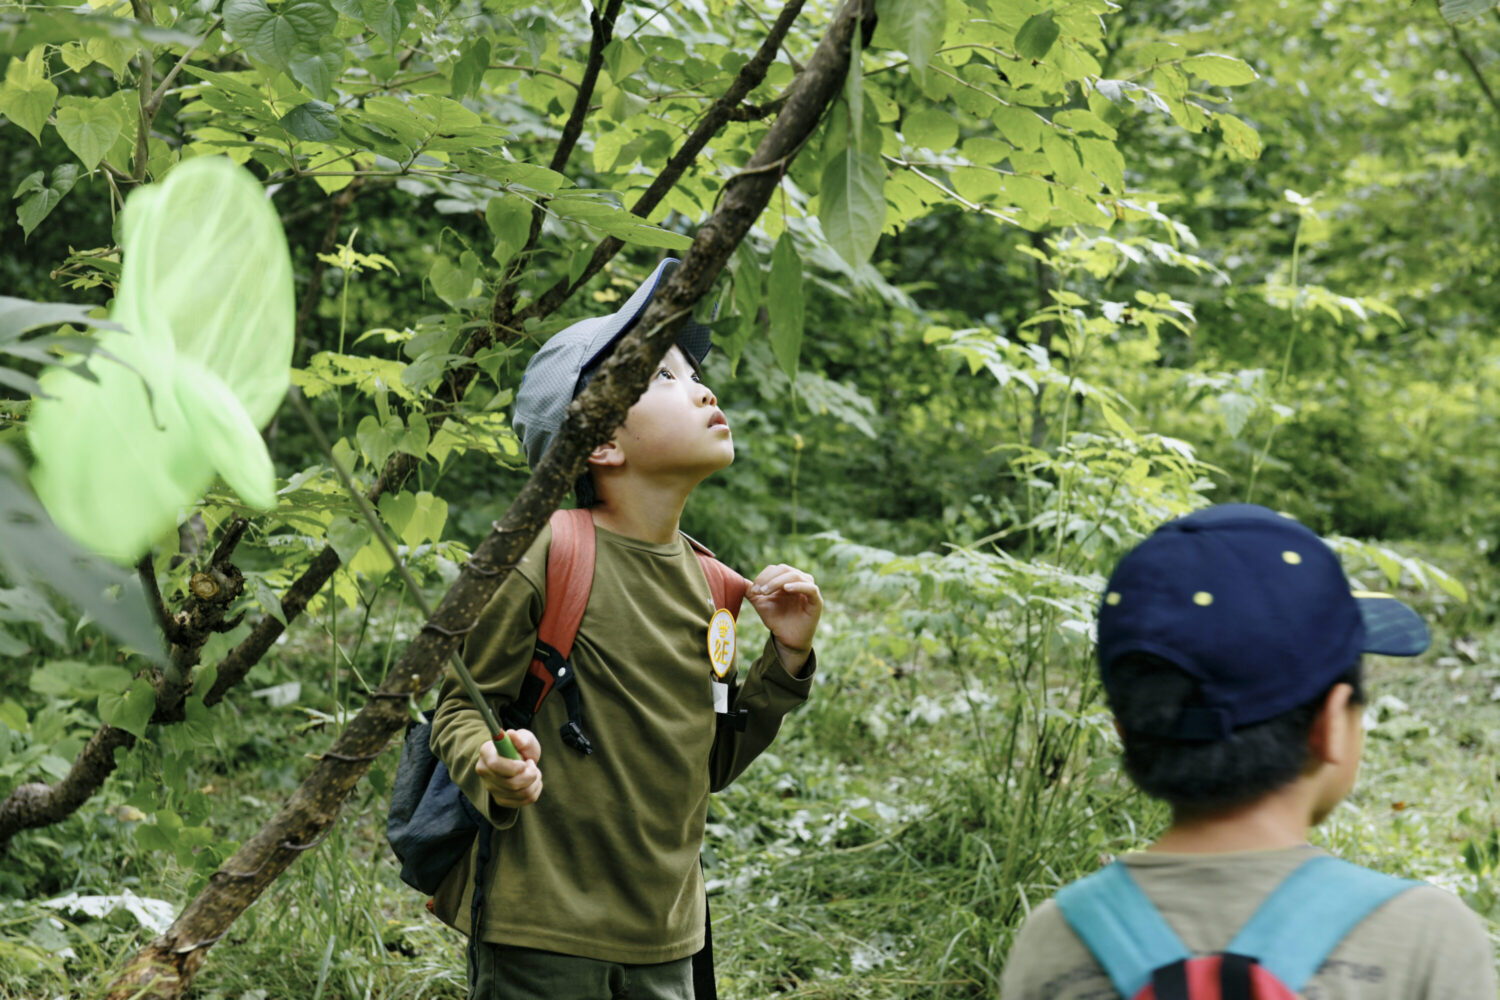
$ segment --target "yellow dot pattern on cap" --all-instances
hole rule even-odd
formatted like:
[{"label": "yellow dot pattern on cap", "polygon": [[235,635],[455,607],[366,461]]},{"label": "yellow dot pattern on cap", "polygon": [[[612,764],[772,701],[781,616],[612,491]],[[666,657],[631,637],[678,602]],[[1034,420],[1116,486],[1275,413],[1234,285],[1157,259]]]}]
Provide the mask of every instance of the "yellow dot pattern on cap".
[{"label": "yellow dot pattern on cap", "polygon": [[1105,603],[1110,606],[1116,606],[1120,604],[1122,598],[1120,593],[1111,591],[1107,595],[1105,599]]},{"label": "yellow dot pattern on cap", "polygon": [[1204,591],[1200,591],[1194,594],[1193,599],[1194,603],[1200,606],[1205,607],[1210,606],[1215,599],[1211,593]]},{"label": "yellow dot pattern on cap", "polygon": [[1282,558],[1287,564],[1294,565],[1298,565],[1302,562],[1302,558],[1300,554],[1294,551],[1289,550],[1282,553]]}]

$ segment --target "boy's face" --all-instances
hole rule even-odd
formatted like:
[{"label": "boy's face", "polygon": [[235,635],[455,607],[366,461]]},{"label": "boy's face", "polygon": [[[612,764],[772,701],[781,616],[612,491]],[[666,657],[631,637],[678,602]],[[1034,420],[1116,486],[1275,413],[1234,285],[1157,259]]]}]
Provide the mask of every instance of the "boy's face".
[{"label": "boy's face", "polygon": [[703,382],[681,349],[675,346],[665,356],[640,399],[629,410],[613,441],[595,452],[592,463],[625,466],[639,473],[694,476],[701,478],[732,463],[734,456],[732,433],[712,391]]}]

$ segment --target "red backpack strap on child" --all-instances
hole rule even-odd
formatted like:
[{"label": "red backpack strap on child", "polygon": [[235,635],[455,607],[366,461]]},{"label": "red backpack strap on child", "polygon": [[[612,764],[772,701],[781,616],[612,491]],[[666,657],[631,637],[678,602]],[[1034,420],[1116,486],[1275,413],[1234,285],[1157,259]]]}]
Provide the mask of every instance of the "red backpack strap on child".
[{"label": "red backpack strap on child", "polygon": [[545,604],[534,655],[516,701],[502,714],[509,728],[527,728],[546,698],[555,690],[564,697],[569,719],[560,731],[565,744],[586,755],[592,752],[592,744],[582,731],[581,700],[569,657],[588,602],[595,564],[595,533],[591,515],[587,509],[557,510],[550,518],[552,537],[548,552]]},{"label": "red backpack strap on child", "polygon": [[714,553],[691,537],[683,533],[683,537],[688,541],[699,561],[709,585],[715,610],[726,609],[736,620],[749,581],[732,569],[715,558]]}]

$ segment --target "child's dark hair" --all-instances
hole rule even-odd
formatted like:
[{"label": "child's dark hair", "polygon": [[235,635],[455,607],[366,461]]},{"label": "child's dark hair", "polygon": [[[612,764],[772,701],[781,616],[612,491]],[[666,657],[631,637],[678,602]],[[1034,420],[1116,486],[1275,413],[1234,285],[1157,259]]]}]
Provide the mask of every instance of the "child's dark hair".
[{"label": "child's dark hair", "polygon": [[1198,814],[1217,811],[1250,802],[1295,780],[1308,762],[1308,734],[1329,690],[1341,682],[1353,686],[1352,704],[1363,704],[1362,673],[1359,662],[1329,684],[1317,697],[1268,720],[1239,727],[1226,738],[1213,742],[1190,742],[1154,734],[1165,732],[1184,708],[1202,704],[1199,682],[1165,659],[1144,653],[1131,653],[1110,664],[1110,706],[1122,730],[1125,770],[1143,792],[1168,803],[1177,813]]},{"label": "child's dark hair", "polygon": [[[597,505],[599,501],[597,489],[591,470],[586,468],[575,481],[573,491],[577,508],[587,508]],[[597,373],[602,363],[602,359],[581,372],[574,390],[574,399],[582,393]],[[699,361],[687,350],[681,350],[681,354],[686,359],[694,374],[701,378],[702,370]]]}]

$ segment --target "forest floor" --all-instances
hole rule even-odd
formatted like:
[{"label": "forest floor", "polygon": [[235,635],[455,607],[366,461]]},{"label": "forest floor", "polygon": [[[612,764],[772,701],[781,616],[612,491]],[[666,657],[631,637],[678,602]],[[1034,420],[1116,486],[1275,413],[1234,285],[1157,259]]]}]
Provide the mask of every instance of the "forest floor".
[{"label": "forest floor", "polygon": [[[993,997],[1010,939],[1026,908],[1110,854],[1144,845],[1164,820],[1162,809],[1124,790],[1106,751],[1050,774],[1049,782],[1089,783],[1091,798],[1050,798],[1064,811],[1035,833],[1038,863],[1016,873],[1015,781],[992,781],[987,742],[1004,737],[1008,704],[1003,684],[951,662],[936,643],[914,641],[852,580],[827,566],[820,574],[830,605],[820,637],[820,677],[810,703],[788,720],[775,746],[711,806],[706,858],[721,992],[726,1000]],[[1500,949],[1500,799],[1500,637],[1468,626],[1486,615],[1474,607],[1447,614],[1429,653],[1413,661],[1375,658],[1369,668],[1366,754],[1359,787],[1313,838],[1350,859],[1433,882],[1460,894],[1483,915]],[[400,884],[383,835],[385,788],[397,756],[394,747],[350,803],[327,842],[297,863],[213,949],[193,994],[205,1000],[353,1000],[366,997],[463,997],[463,941],[426,913],[419,895]],[[123,776],[64,825],[19,836],[0,871],[8,887],[0,904],[0,996],[20,999],[97,996],[112,969],[151,935],[150,899],[169,917],[203,879],[202,848],[174,853],[141,846],[141,818],[123,804],[131,790]],[[195,763],[194,779],[216,804],[211,821],[221,855],[263,821],[306,770],[305,754],[326,746],[335,722],[327,637],[303,628],[251,677],[263,697],[236,697],[222,708],[213,748]],[[107,917],[55,902],[69,893],[114,897],[119,907]],[[758,649],[758,624],[745,624],[740,648]],[[290,701],[263,694],[294,682],[302,687]],[[406,625],[384,622],[398,644]],[[1097,713],[1085,723],[1104,734]]]}]

